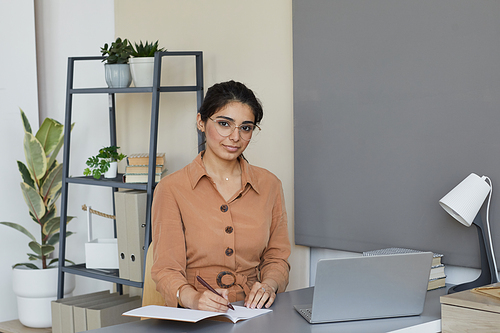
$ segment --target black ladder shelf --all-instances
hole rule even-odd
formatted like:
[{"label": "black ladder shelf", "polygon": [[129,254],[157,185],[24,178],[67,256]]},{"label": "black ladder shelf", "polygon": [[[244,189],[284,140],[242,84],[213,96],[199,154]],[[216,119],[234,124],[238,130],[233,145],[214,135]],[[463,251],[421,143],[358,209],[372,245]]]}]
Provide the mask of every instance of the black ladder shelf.
[{"label": "black ladder shelf", "polygon": [[[113,189],[113,193],[121,188],[144,190],[147,192],[147,199],[144,262],[145,267],[147,249],[151,241],[151,207],[155,184],[155,173],[160,95],[163,92],[197,92],[197,109],[198,111],[203,100],[203,56],[201,51],[180,51],[170,52],[155,52],[154,66],[153,87],[112,88],[73,88],[74,66],[76,61],[102,61],[103,57],[98,56],[84,57],[68,57],[65,117],[61,203],[60,238],[58,278],[58,290],[57,299],[64,298],[64,274],[68,273],[106,281],[116,283],[120,293],[122,289],[121,285],[143,288],[143,282],[137,282],[119,278],[118,269],[86,269],[85,264],[65,266],[66,244],[66,227],[68,196],[68,184],[78,184],[109,187]],[[69,177],[69,163],[71,136],[72,104],[73,94],[109,94],[109,102],[110,145],[117,146],[116,132],[115,97],[116,93],[151,93],[152,97],[149,154],[148,182],[143,184],[129,183],[123,183],[122,173],[113,179],[95,179],[91,176]],[[170,56],[195,56],[196,86],[161,86],[161,72],[162,58]],[[198,142],[201,148],[202,138],[199,133]],[[113,201],[113,213],[115,213],[114,200]],[[116,224],[115,226],[115,238],[116,236]]]}]

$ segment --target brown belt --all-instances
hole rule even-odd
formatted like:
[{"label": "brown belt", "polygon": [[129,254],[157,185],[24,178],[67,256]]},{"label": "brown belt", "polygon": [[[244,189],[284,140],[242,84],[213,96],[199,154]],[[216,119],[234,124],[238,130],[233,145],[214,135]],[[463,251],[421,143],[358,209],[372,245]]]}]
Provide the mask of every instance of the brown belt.
[{"label": "brown belt", "polygon": [[198,290],[203,290],[207,289],[197,281],[196,276],[199,275],[213,287],[217,289],[218,288],[228,289],[229,293],[229,302],[244,300],[245,296],[250,293],[250,288],[257,280],[257,269],[252,269],[237,273],[231,270],[227,269],[227,267],[217,266],[219,267],[212,267],[192,269],[187,269],[187,281],[191,284]]}]

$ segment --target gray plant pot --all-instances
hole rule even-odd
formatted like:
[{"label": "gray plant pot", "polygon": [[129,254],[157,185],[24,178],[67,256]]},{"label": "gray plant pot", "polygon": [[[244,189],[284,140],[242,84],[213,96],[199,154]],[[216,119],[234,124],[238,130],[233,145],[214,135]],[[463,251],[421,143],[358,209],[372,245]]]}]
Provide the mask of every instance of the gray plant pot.
[{"label": "gray plant pot", "polygon": [[109,88],[125,88],[130,86],[132,80],[130,72],[129,64],[105,64],[105,79],[107,84]]}]

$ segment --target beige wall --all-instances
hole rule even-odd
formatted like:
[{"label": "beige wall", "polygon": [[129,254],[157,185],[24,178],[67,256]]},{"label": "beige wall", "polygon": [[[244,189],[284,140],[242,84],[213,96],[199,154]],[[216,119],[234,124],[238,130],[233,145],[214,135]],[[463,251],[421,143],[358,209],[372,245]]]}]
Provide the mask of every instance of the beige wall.
[{"label": "beige wall", "polygon": [[[115,2],[115,35],[134,41],[159,40],[161,45],[171,51],[189,50],[194,51],[203,51],[205,89],[217,82],[233,79],[244,83],[254,90],[264,106],[264,118],[262,122],[262,131],[257,139],[251,143],[245,154],[252,164],[266,168],[277,175],[283,182],[289,220],[290,237],[293,243],[293,146],[292,63],[292,4],[290,0],[257,0],[251,1],[217,0],[206,1],[184,0],[180,1],[150,0],[144,1],[120,0]],[[168,93],[161,96],[160,129],[158,150],[166,152],[168,172],[177,170],[191,161],[197,153],[195,121],[196,102],[194,93]],[[148,151],[150,95],[146,94],[118,96],[118,141],[125,153]],[[162,84],[194,84],[194,61],[190,58],[163,61]],[[308,286],[309,258],[309,248],[293,246],[291,261],[292,268],[289,290]]]}]

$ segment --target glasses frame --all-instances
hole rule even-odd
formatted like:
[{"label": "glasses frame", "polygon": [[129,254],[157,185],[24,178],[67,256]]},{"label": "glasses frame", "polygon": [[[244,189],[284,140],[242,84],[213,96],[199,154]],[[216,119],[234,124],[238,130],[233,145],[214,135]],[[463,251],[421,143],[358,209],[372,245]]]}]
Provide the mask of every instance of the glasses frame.
[{"label": "glasses frame", "polygon": [[[233,134],[236,129],[238,129],[238,133],[240,138],[245,141],[247,142],[251,141],[252,138],[254,134],[255,128],[259,129],[256,135],[261,131],[261,127],[254,123],[243,123],[239,125],[236,125],[234,121],[230,119],[224,118],[220,118],[212,119],[210,116],[208,119],[212,121],[217,125],[217,120],[223,120],[229,123],[233,123],[235,127],[228,135],[222,135],[219,131],[218,127],[216,125],[215,128],[217,132],[217,133],[223,137],[228,137]],[[241,127],[249,125],[249,124],[253,125],[255,127],[253,131],[252,132],[252,136],[247,140],[242,137],[241,132]]]}]

